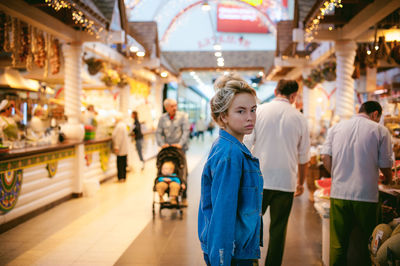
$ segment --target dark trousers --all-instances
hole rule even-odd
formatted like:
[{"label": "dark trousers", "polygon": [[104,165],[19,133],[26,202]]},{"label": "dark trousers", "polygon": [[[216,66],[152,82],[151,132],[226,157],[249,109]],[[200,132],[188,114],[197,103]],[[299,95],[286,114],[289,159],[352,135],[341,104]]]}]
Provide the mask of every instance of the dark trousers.
[{"label": "dark trousers", "polygon": [[127,159],[127,155],[123,155],[125,156],[117,156],[117,164],[118,180],[124,180],[126,179],[126,175]]},{"label": "dark trousers", "polygon": [[[258,266],[258,259],[240,259],[240,260],[232,258],[231,262],[231,266]],[[207,254],[203,253],[205,262],[207,266],[211,266],[211,264],[209,258]]]},{"label": "dark trousers", "polygon": [[144,162],[142,161],[144,161],[142,153],[143,139],[143,138],[141,139],[137,139],[135,144],[136,146],[137,151],[140,161]]},{"label": "dark trousers", "polygon": [[369,238],[372,234],[375,227],[378,223],[378,203],[346,200],[331,198],[330,201],[330,265],[334,266],[338,265],[343,266],[348,265],[347,260],[347,255],[350,238],[354,226],[358,226],[361,232],[360,242],[357,243],[358,248],[357,249],[359,254],[357,254],[359,262],[358,265],[371,265],[370,257],[368,247]]},{"label": "dark trousers", "polygon": [[264,189],[263,192],[262,211],[263,215],[264,215],[269,205],[270,208],[270,218],[269,239],[268,250],[265,265],[272,266],[277,266],[282,264],[283,253],[284,251],[287,228],[288,221],[292,206],[294,194],[294,192],[285,192],[281,191]]}]

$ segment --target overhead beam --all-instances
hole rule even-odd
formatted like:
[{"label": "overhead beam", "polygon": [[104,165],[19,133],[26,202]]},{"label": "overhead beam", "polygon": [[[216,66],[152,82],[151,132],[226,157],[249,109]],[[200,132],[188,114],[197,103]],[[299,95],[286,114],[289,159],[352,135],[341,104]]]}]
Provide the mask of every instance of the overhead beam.
[{"label": "overhead beam", "polygon": [[10,1],[4,0],[0,0],[0,9],[4,11],[5,13],[17,18],[27,23],[52,35],[62,40],[69,42],[80,41],[82,38],[81,32],[79,32],[66,25],[53,17],[42,11],[38,9],[31,6],[25,2],[21,0],[16,0]]},{"label": "overhead beam", "polygon": [[400,0],[375,0],[374,2],[367,6],[361,11],[343,27],[342,32],[342,39],[348,39],[353,40],[366,31],[372,26],[380,21],[400,7]]},{"label": "overhead beam", "polygon": [[312,52],[310,56],[310,60],[309,64],[312,66],[315,66],[321,63],[332,55],[335,51],[335,46],[333,42],[323,42],[319,47]]},{"label": "overhead beam", "polygon": [[332,40],[331,41],[347,39],[354,40],[356,41],[365,39],[365,35],[370,33],[369,28],[373,26],[380,21],[397,9],[400,8],[400,0],[377,0],[367,6],[355,16],[345,25],[341,28],[332,30],[324,29],[318,30],[313,33],[314,40],[315,42]]},{"label": "overhead beam", "polygon": [[301,67],[308,64],[308,60],[304,58],[298,58],[288,57],[282,56],[284,57],[275,57],[274,61],[274,65],[276,66],[283,67]]}]

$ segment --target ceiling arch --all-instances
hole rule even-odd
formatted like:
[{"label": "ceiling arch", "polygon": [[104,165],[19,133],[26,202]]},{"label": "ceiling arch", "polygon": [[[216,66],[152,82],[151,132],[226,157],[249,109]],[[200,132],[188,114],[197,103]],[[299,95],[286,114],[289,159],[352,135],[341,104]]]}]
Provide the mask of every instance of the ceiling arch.
[{"label": "ceiling arch", "polygon": [[[258,8],[242,0],[232,0],[229,2],[233,2],[238,3],[244,5],[249,8],[254,10],[265,19],[265,23],[271,33],[276,34],[276,25],[269,17],[266,13],[262,11]],[[184,14],[189,11],[193,8],[203,4],[204,0],[200,0],[200,1],[195,2],[188,5],[176,14],[170,22],[168,26],[165,31],[164,31],[160,40],[164,41],[170,30],[177,20]],[[211,0],[214,2],[219,2],[216,0]],[[164,4],[165,6],[165,1]]]}]

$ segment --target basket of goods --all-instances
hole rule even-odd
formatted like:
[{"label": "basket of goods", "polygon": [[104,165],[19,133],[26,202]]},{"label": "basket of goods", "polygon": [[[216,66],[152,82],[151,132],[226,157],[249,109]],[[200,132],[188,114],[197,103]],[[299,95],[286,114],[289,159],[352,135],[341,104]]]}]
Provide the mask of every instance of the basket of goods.
[{"label": "basket of goods", "polygon": [[121,80],[119,75],[117,71],[112,69],[109,69],[105,70],[101,79],[104,84],[109,87],[118,85],[118,82],[119,84]]},{"label": "basket of goods", "polygon": [[127,84],[128,86],[128,76],[125,74],[121,74],[120,77],[120,82],[116,85],[120,88],[122,88],[126,86]]},{"label": "basket of goods", "polygon": [[101,59],[97,59],[93,57],[91,57],[89,58],[84,60],[88,67],[88,71],[90,75],[95,75],[100,71],[102,70],[103,66],[103,61]]},{"label": "basket of goods", "polygon": [[312,76],[309,76],[303,80],[304,85],[308,88],[311,89],[315,88],[315,87],[317,84],[318,83],[314,81],[311,77]]},{"label": "basket of goods", "polygon": [[85,125],[85,133],[84,140],[94,140],[95,138],[96,128],[94,126],[90,125]]},{"label": "basket of goods", "polygon": [[326,62],[324,63],[322,68],[321,71],[323,78],[327,81],[332,81],[336,80],[336,62],[332,61],[328,62]]}]

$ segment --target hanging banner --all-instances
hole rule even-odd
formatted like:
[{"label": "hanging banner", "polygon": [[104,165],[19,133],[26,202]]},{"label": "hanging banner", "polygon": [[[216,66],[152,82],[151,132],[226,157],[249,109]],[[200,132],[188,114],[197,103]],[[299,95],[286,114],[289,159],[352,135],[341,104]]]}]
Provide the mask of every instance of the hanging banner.
[{"label": "hanging banner", "polygon": [[239,6],[235,5],[223,4],[218,4],[217,11],[217,31],[222,32],[250,33],[268,33],[269,31],[267,26],[260,16],[256,9]]}]

